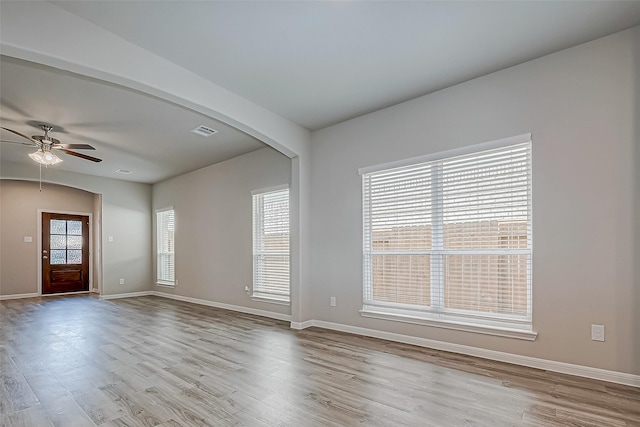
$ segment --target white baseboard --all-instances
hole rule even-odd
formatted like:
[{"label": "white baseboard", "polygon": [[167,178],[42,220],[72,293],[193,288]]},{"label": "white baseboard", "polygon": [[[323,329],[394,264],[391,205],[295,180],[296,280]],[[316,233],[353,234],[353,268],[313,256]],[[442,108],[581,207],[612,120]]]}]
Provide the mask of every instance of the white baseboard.
[{"label": "white baseboard", "polygon": [[287,314],[283,314],[262,310],[228,304],[211,301],[195,298],[177,295],[156,291],[151,291],[151,294],[156,296],[202,305],[239,312],[286,321],[291,321],[291,316]]},{"label": "white baseboard", "polygon": [[10,300],[14,299],[31,298],[37,297],[41,296],[37,293],[26,293],[24,294],[16,294],[4,295],[0,295],[0,300]]},{"label": "white baseboard", "polygon": [[99,290],[98,288],[94,288],[89,292],[94,293],[98,293],[99,295]]},{"label": "white baseboard", "polygon": [[640,375],[631,374],[572,364],[496,351],[463,345],[393,333],[329,322],[316,320],[312,320],[300,323],[292,322],[292,329],[303,329],[311,326],[376,338],[428,348],[461,354],[497,361],[549,371],[637,387],[640,387]]},{"label": "white baseboard", "polygon": [[291,326],[289,326],[293,329],[300,330],[305,329],[309,327],[315,326],[315,321],[313,320],[306,320],[308,321],[300,322],[291,322]]},{"label": "white baseboard", "polygon": [[117,299],[124,298],[137,297],[154,295],[153,291],[142,291],[138,292],[134,292],[118,294],[104,295],[100,295],[100,299],[104,300]]}]

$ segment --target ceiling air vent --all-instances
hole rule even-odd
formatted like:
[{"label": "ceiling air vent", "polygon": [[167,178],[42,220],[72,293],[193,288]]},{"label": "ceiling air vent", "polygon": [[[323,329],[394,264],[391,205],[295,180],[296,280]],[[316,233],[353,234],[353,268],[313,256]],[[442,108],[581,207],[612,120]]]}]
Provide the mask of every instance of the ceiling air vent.
[{"label": "ceiling air vent", "polygon": [[193,133],[206,137],[208,137],[218,132],[218,131],[209,127],[202,125],[201,125],[190,131]]},{"label": "ceiling air vent", "polygon": [[115,171],[115,172],[123,174],[131,174],[132,172],[132,171],[124,169],[119,169]]}]

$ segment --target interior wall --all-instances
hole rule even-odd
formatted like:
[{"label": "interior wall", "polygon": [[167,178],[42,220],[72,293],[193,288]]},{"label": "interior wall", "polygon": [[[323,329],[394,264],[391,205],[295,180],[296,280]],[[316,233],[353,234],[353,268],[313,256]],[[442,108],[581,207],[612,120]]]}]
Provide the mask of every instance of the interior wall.
[{"label": "interior wall", "polygon": [[[634,104],[635,118],[635,160],[634,164],[635,178],[635,208],[633,216],[635,219],[635,248],[633,258],[635,260],[634,285],[635,298],[633,298],[635,310],[631,319],[629,320],[631,324],[640,325],[640,261],[640,227],[640,79],[636,79],[635,86],[635,100]],[[640,69],[640,31],[636,31],[635,36],[636,40],[633,57],[637,74]],[[634,340],[635,346],[633,352],[633,356],[636,361],[640,361],[640,331],[638,331]],[[640,367],[636,369],[640,370]]]},{"label": "interior wall", "polygon": [[[312,282],[315,319],[523,355],[640,375],[638,286],[637,253],[634,258],[634,227],[639,227],[632,208],[638,203],[637,176],[640,160],[633,155],[638,144],[636,91],[640,74],[637,58],[640,31],[638,27],[483,77],[312,133]],[[362,308],[362,234],[361,181],[357,168],[428,154],[530,132],[533,136],[533,328],[540,335],[533,342],[361,317],[358,310]],[[606,342],[595,342],[590,339],[591,324],[605,324]],[[337,297],[337,307],[329,307],[330,296]]]},{"label": "interior wall", "polygon": [[[0,180],[0,244],[3,248],[0,252],[0,296],[38,293],[38,224],[41,220],[37,210],[61,211],[74,212],[95,215],[94,194],[81,190],[53,184],[43,184],[43,192],[39,192],[39,184],[35,182],[7,180]],[[94,273],[91,278],[90,288],[96,287],[96,278]],[[32,238],[32,242],[23,242],[27,236]],[[90,231],[94,232],[95,221]]]},{"label": "interior wall", "polygon": [[[175,209],[176,233],[176,287],[172,288],[156,285],[154,290],[172,294],[284,314],[290,314],[289,306],[253,301],[245,291],[245,286],[252,287],[252,200],[251,191],[291,183],[291,160],[274,149],[266,148],[164,181],[153,186],[153,210],[171,207]],[[153,247],[155,252],[155,223],[154,219],[154,242]],[[155,279],[155,260],[154,256],[154,283]]]},{"label": "interior wall", "polygon": [[[151,237],[151,185],[63,171],[54,167],[42,168],[43,188],[49,183],[58,184],[83,190],[100,195],[102,199],[101,225],[102,257],[102,295],[108,295],[151,290],[151,267],[152,263],[150,247]],[[0,168],[0,178],[38,181],[38,165],[26,165],[3,161]],[[120,277],[126,280],[124,285],[119,284]],[[3,250],[2,257],[6,255]]]},{"label": "interior wall", "polygon": [[101,237],[102,235],[101,231],[102,217],[102,196],[99,194],[93,194],[93,222],[94,226],[92,230],[93,248],[92,259],[93,257],[93,275],[92,290],[101,293],[102,261],[102,241]]}]

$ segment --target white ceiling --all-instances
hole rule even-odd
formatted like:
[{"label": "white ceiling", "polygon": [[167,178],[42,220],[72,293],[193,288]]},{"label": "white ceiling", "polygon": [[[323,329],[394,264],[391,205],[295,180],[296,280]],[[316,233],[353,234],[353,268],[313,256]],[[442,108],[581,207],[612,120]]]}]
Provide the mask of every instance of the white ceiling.
[{"label": "white ceiling", "polygon": [[[37,125],[41,123],[53,125],[55,130],[50,135],[64,143],[88,143],[95,147],[96,151],[76,151],[103,159],[100,164],[59,153],[64,162],[54,167],[69,171],[139,182],[152,183],[265,147],[263,143],[233,128],[203,115],[159,99],[120,87],[51,68],[7,57],[0,57],[0,124],[29,136],[43,134]],[[36,166],[26,155],[36,150],[32,147],[2,143],[0,147],[1,159]],[[189,132],[201,124],[219,131],[207,138]],[[21,138],[2,129],[0,136],[2,140],[26,142]],[[118,168],[133,171],[129,176],[115,173]]]},{"label": "white ceiling", "polygon": [[59,6],[284,117],[310,129],[317,129],[461,82],[618,31],[640,23],[640,1],[533,1],[492,2],[414,1],[167,1],[163,2],[55,1]]},{"label": "white ceiling", "polygon": [[[54,1],[56,5],[277,114],[312,130],[329,125],[612,33],[640,23],[640,1],[618,2],[543,1],[481,2],[319,1]],[[0,57],[0,119],[3,125],[33,136],[40,132],[32,125],[41,122],[58,126],[56,137],[64,143],[91,143],[98,150],[86,153],[105,159],[100,165],[68,156],[55,168],[141,182],[156,182],[263,147],[261,142],[213,119],[159,99],[111,84],[6,57]],[[1,144],[2,159],[35,165],[27,157],[31,147]],[[221,131],[208,139],[190,134],[189,130],[202,123]],[[114,173],[118,168],[133,170],[131,176]],[[2,131],[1,139],[18,139]]]}]

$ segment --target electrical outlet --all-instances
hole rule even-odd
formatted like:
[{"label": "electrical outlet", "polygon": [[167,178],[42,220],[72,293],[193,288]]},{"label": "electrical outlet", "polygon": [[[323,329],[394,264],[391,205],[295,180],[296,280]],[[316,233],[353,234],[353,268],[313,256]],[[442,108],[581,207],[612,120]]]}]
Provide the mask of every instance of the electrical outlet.
[{"label": "electrical outlet", "polygon": [[250,290],[249,286],[245,286],[245,290],[246,294],[250,295],[248,294],[250,294]]},{"label": "electrical outlet", "polygon": [[336,297],[330,297],[330,306],[335,307],[336,305]]},{"label": "electrical outlet", "polygon": [[605,334],[604,325],[598,325],[592,324],[591,327],[591,339],[594,341],[599,341],[604,342],[605,340]]},{"label": "electrical outlet", "polygon": [[125,283],[124,278],[120,278],[119,280],[119,284],[122,285],[126,284]]}]

